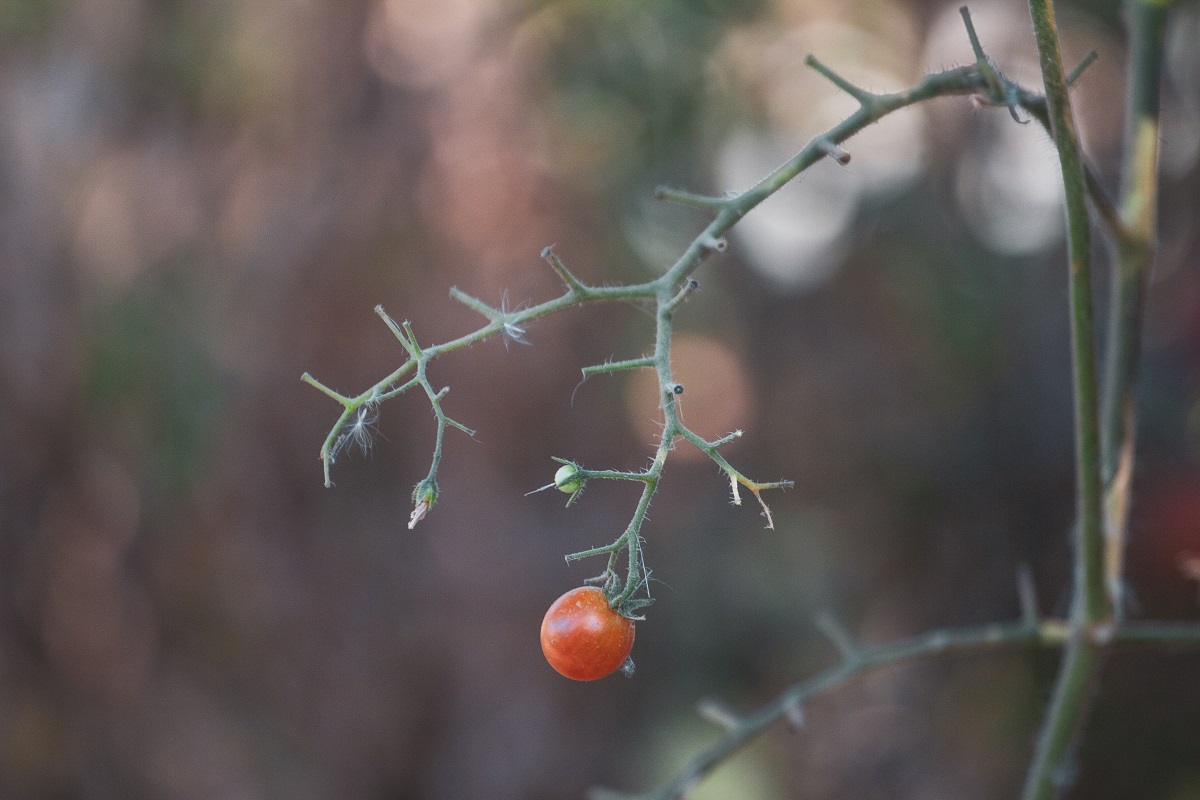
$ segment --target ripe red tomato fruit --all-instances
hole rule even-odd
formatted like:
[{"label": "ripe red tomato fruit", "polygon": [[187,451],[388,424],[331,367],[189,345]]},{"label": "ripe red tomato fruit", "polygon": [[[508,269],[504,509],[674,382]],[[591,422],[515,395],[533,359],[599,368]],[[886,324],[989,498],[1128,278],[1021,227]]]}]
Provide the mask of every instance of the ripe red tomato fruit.
[{"label": "ripe red tomato fruit", "polygon": [[600,587],[584,586],[569,591],[556,600],[549,608],[542,622],[540,638],[544,655],[551,666],[562,675],[573,680],[586,681],[602,678],[614,672],[624,664],[633,646],[635,631],[634,621],[622,616],[612,609]]}]

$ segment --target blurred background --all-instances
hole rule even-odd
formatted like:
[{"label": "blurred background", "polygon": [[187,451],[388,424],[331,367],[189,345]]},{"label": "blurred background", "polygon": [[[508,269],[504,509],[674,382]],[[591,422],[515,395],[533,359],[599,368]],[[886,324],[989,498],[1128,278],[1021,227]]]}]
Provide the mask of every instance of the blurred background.
[{"label": "blurred background", "polygon": [[[637,630],[637,676],[577,685],[544,663],[536,634],[546,606],[604,565],[563,563],[562,554],[612,541],[631,517],[637,486],[593,484],[569,510],[558,493],[524,494],[550,481],[559,455],[593,468],[638,469],[653,454],[658,418],[654,389],[634,375],[578,380],[581,366],[647,353],[653,321],[637,304],[570,310],[530,325],[528,346],[492,340],[435,362],[431,380],[452,387],[445,410],[479,435],[448,434],[438,506],[414,532],[406,530],[411,488],[427,471],[435,426],[426,401],[409,395],[384,404],[370,458],[341,457],[325,490],[317,454],[339,407],[298,379],[305,369],[341,392],[358,393],[401,364],[405,354],[371,310],[378,302],[430,344],[473,330],[481,319],[447,297],[453,285],[498,306],[541,302],[560,290],[538,252],[550,244],[588,282],[644,281],[666,268],[708,218],[651,200],[658,183],[711,193],[746,188],[853,106],[801,63],[809,51],[870,90],[897,90],[931,70],[973,61],[954,0],[444,0],[6,0],[0,21],[0,797],[75,799],[574,798],[595,782],[636,790],[666,778],[718,731],[693,712],[705,696],[748,708],[837,659],[812,619],[827,610],[872,644],[938,627],[1016,617],[1015,572],[1030,565],[1045,613],[1064,611],[1073,486],[1061,194],[1054,152],[1042,131],[958,97],[899,112],[849,142],[849,168],[823,163],[747,217],[679,316],[675,356],[685,421],[705,436],[747,431],[726,453],[748,476],[797,484],[770,497],[777,529],[768,532],[754,505],[732,507],[720,472],[684,444],[673,454],[644,532],[657,601]],[[802,733],[772,732],[696,790],[692,798],[943,798],[1016,796],[1056,665],[1052,654],[1012,653],[939,660],[872,675],[811,704]],[[1164,88],[1162,246],[1148,305],[1130,576],[1133,616],[1200,618],[1193,557],[1200,557],[1200,11],[1194,2],[1178,9]],[[1117,653],[1107,664],[1079,767],[1079,798],[1200,798],[1200,653],[1149,649]],[[1111,187],[1116,184],[1126,52],[1117,2],[1060,5],[1066,60],[1101,54],[1074,94],[1086,147]],[[985,46],[1010,77],[1039,84],[1026,6],[1018,0],[980,0],[970,5]]]}]

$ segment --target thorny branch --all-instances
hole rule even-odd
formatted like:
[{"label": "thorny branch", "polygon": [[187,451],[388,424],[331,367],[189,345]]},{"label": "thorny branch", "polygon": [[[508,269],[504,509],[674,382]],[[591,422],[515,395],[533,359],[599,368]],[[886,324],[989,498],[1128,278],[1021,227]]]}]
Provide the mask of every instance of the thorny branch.
[{"label": "thorny branch", "polygon": [[[561,296],[520,309],[496,308],[453,288],[450,296],[485,316],[487,324],[450,342],[421,348],[407,322],[398,326],[379,307],[377,311],[409,354],[404,364],[361,393],[350,398],[326,387],[306,372],[301,378],[341,404],[343,410],[320,448],[327,487],[334,458],[349,444],[366,448],[380,403],[419,385],[434,411],[437,427],[432,469],[414,490],[413,527],[435,503],[444,429],[449,426],[474,433],[442,412],[441,401],[449,387],[436,391],[425,374],[430,360],[499,334],[523,343],[527,325],[539,317],[583,303],[646,300],[654,304],[655,344],[652,355],[583,368],[583,376],[645,368],[656,370],[664,428],[651,465],[644,471],[590,470],[559,458],[571,471],[557,487],[575,497],[589,478],[631,480],[644,485],[629,526],[612,543],[566,556],[568,561],[607,555],[606,570],[589,582],[603,585],[613,607],[630,616],[651,601],[634,597],[649,584],[641,548],[641,527],[675,440],[681,437],[708,455],[729,478],[734,503],[740,503],[739,486],[758,498],[769,528],[774,526],[762,490],[790,486],[786,481],[760,483],[747,478],[717,451],[742,431],[709,442],[688,429],[678,417],[678,399],[685,389],[672,380],[670,353],[673,315],[698,285],[691,275],[706,258],[725,249],[724,235],[748,212],[823,157],[847,164],[851,155],[841,147],[852,135],[896,110],[937,97],[972,94],[981,104],[1005,108],[1020,123],[1019,107],[1046,127],[1064,160],[1072,247],[1075,366],[1079,424],[1080,516],[1075,610],[1067,620],[1039,619],[1028,579],[1022,583],[1020,621],[931,632],[887,645],[861,647],[831,617],[822,623],[843,657],[839,665],[788,689],[761,710],[743,716],[709,703],[704,712],[726,731],[723,737],[692,759],[669,783],[649,793],[631,796],[596,788],[592,798],[676,799],[717,765],[781,718],[800,726],[804,701],[870,670],[936,654],[1022,645],[1059,646],[1067,650],[1058,694],[1078,701],[1097,665],[1099,649],[1113,642],[1200,643],[1200,625],[1143,622],[1112,624],[1119,615],[1120,558],[1128,496],[1128,466],[1132,445],[1131,400],[1144,276],[1153,253],[1158,82],[1165,11],[1135,0],[1135,58],[1130,106],[1131,124],[1121,207],[1115,204],[1080,151],[1070,122],[1067,89],[1096,57],[1094,53],[1064,77],[1049,0],[1030,0],[1042,52],[1046,94],[1030,91],[1007,79],[986,54],[965,7],[961,9],[976,63],[927,75],[913,88],[888,95],[861,89],[810,55],[805,62],[860,103],[853,114],[817,137],[759,183],[740,193],[717,197],[662,187],[655,197],[713,213],[713,220],[658,279],[625,286],[589,286],[576,277],[549,247],[541,254],[566,286]],[[1106,373],[1103,448],[1098,443],[1093,338],[1086,286],[1087,220],[1083,194],[1117,248],[1119,265]],[[1050,784],[1071,737],[1062,733],[1079,721],[1082,703],[1056,703],[1052,704],[1027,789],[1027,797],[1048,797],[1058,789]],[[1105,497],[1103,527],[1110,541],[1102,572],[1097,572],[1101,448]],[[617,577],[616,565],[623,553],[628,567],[624,581]]]}]

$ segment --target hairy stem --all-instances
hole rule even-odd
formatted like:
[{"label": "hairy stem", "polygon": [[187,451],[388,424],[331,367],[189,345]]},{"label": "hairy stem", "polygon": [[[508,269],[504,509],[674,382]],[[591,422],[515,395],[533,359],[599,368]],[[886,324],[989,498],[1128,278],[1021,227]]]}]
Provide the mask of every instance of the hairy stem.
[{"label": "hairy stem", "polygon": [[[1069,639],[1073,626],[1068,620],[1047,619],[1018,621],[932,631],[909,638],[878,646],[840,645],[843,657],[840,663],[813,677],[790,686],[758,710],[741,715],[726,714],[721,737],[693,757],[666,783],[646,793],[631,794],[600,788],[589,791],[589,800],[677,800],[711,771],[781,720],[800,718],[804,703],[815,696],[837,689],[864,673],[925,658],[955,653],[980,653],[1022,646],[1060,647]],[[1169,642],[1200,644],[1200,623],[1126,623],[1116,634],[1113,642],[1145,645]]]}]

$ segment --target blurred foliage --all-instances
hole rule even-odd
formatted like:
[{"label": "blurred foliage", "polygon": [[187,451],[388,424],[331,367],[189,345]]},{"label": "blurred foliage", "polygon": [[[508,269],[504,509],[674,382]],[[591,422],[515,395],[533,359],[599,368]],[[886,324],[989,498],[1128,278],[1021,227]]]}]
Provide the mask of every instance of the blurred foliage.
[{"label": "blurred foliage", "polygon": [[187,290],[180,285],[186,265],[180,265],[179,270],[156,277],[155,285],[138,286],[99,311],[90,342],[86,382],[81,397],[89,427],[105,432],[108,446],[147,456],[144,473],[177,493],[211,468],[212,443],[224,413],[223,378],[193,333],[195,321],[188,325]]},{"label": "blurred foliage", "polygon": [[39,38],[51,30],[66,0],[13,0],[0,7],[0,42],[15,43]]}]

